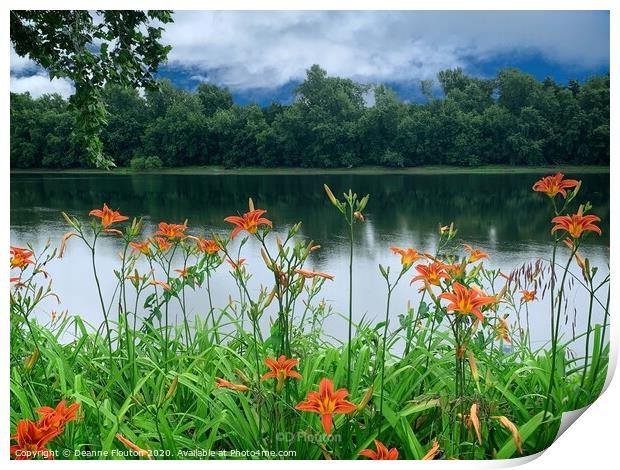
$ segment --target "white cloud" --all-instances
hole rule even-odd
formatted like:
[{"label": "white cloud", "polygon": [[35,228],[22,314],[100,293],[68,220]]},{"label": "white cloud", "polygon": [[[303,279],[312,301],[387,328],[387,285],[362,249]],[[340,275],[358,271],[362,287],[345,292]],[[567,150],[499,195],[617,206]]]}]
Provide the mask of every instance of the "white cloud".
[{"label": "white cloud", "polygon": [[433,78],[440,69],[459,66],[466,68],[475,60],[488,60],[500,54],[540,54],[549,61],[578,68],[600,66],[609,63],[609,15],[603,12],[561,12],[557,11],[485,12],[428,11],[390,12],[316,12],[281,11],[277,12],[209,11],[181,11],[174,14],[175,23],[166,26],[164,37],[173,47],[169,56],[170,66],[190,70],[194,76],[208,76],[211,81],[234,89],[275,88],[289,81],[302,79],[309,65],[318,63],[331,74],[367,81],[402,81]]},{"label": "white cloud", "polygon": [[74,87],[71,81],[63,78],[59,79],[55,78],[51,80],[46,72],[36,63],[27,56],[25,57],[19,56],[11,45],[10,64],[10,91],[17,93],[29,92],[35,98],[45,94],[57,93],[66,98],[70,96],[74,93]]},{"label": "white cloud", "polygon": [[[500,55],[539,54],[550,62],[580,70],[604,66],[609,63],[609,16],[607,12],[562,11],[318,11],[180,11],[174,14],[174,23],[166,25],[163,40],[174,46],[168,58],[172,69],[179,68],[189,72],[192,80],[209,82],[227,86],[234,90],[275,89],[291,81],[304,79],[306,69],[317,62],[331,74],[371,83],[388,81],[403,82],[434,78],[439,70],[458,66],[475,73],[476,62],[490,60]],[[73,86],[69,80],[49,80],[40,67],[28,58],[19,57],[11,47],[11,91],[29,91],[35,96],[56,91],[66,97],[73,93]]]},{"label": "white cloud", "polygon": [[11,74],[20,74],[37,71],[38,65],[28,57],[23,57],[18,55],[15,51],[11,45],[10,64]]},{"label": "white cloud", "polygon": [[10,80],[10,88],[11,92],[19,93],[28,92],[35,98],[45,94],[57,93],[66,98],[70,96],[74,93],[74,88],[72,82],[66,79],[59,79],[55,78],[51,80],[46,74],[39,73],[35,75],[25,76],[20,77],[11,75]]}]

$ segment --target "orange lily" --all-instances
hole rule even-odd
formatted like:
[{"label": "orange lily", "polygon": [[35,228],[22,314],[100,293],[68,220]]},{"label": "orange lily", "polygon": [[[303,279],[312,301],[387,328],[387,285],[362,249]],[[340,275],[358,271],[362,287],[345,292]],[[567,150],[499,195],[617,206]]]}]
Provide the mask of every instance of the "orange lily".
[{"label": "orange lily", "polygon": [[439,295],[439,299],[445,299],[451,302],[446,308],[450,311],[457,312],[463,315],[471,314],[483,322],[484,317],[480,310],[481,307],[497,302],[497,298],[492,296],[487,296],[481,295],[480,291],[475,289],[470,289],[455,281],[452,285],[453,292],[446,292]]},{"label": "orange lily", "polygon": [[214,254],[218,252],[220,248],[217,242],[213,240],[208,239],[204,239],[196,238],[197,247],[198,251],[209,254]]},{"label": "orange lily", "polygon": [[393,448],[388,450],[386,446],[379,441],[375,439],[374,441],[376,448],[376,452],[370,449],[365,449],[359,452],[359,454],[367,457],[373,460],[398,460],[398,452],[397,448]]},{"label": "orange lily", "polygon": [[61,433],[64,429],[64,425],[73,420],[77,419],[77,412],[80,407],[80,403],[74,403],[67,407],[66,406],[67,400],[63,400],[54,408],[44,406],[37,409],[36,412],[41,416],[37,424],[39,426],[43,429],[58,429]]},{"label": "orange lily", "polygon": [[326,279],[333,280],[335,276],[333,275],[322,272],[316,272],[307,270],[299,269],[295,269],[294,272],[298,274],[299,274],[305,278],[311,278],[320,277]]},{"label": "orange lily", "polygon": [[18,422],[16,434],[11,436],[10,439],[17,441],[17,444],[10,446],[10,454],[17,460],[31,460],[38,456],[40,456],[50,460],[54,459],[54,455],[50,450],[45,447],[47,443],[63,431],[57,428],[49,428],[45,429],[30,420],[23,419]]},{"label": "orange lily", "polygon": [[276,391],[281,391],[284,385],[284,381],[286,377],[289,377],[301,380],[302,376],[296,371],[292,370],[293,367],[297,365],[298,361],[294,358],[288,359],[282,354],[277,361],[271,358],[266,358],[263,362],[272,370],[262,376],[261,381],[271,378],[276,378],[277,382]]},{"label": "orange lily", "polygon": [[511,339],[509,335],[509,328],[507,320],[505,318],[501,318],[495,328],[496,334],[496,339],[500,341],[500,339],[509,344],[511,343]]},{"label": "orange lily", "polygon": [[408,269],[414,262],[420,259],[424,259],[424,256],[419,254],[416,250],[412,248],[404,249],[397,247],[393,246],[389,248],[393,253],[401,256],[401,263],[403,267]]},{"label": "orange lily", "polygon": [[228,216],[223,220],[237,226],[231,231],[230,238],[233,239],[240,232],[244,230],[251,234],[255,234],[260,225],[266,225],[272,228],[272,221],[262,217],[267,211],[261,209],[257,209],[244,213],[243,216]]},{"label": "orange lily", "polygon": [[333,387],[333,382],[327,378],[323,378],[319,385],[319,392],[311,391],[307,393],[307,402],[301,402],[295,407],[297,410],[317,413],[321,415],[322,426],[327,434],[331,434],[333,415],[338,413],[345,414],[354,412],[356,409],[356,405],[344,399],[350,394],[347,390],[342,388],[334,392]]},{"label": "orange lily", "polygon": [[175,269],[174,271],[179,273],[179,277],[184,278],[185,278],[188,276],[189,272],[189,268],[187,267],[180,269]]},{"label": "orange lily", "polygon": [[474,249],[471,245],[467,244],[464,244],[465,249],[470,255],[467,262],[472,263],[483,258],[489,258],[488,254],[478,249]]},{"label": "orange lily", "polygon": [[186,237],[184,232],[188,226],[185,224],[171,224],[163,222],[160,222],[158,226],[160,228],[154,234],[166,237],[169,239],[177,238],[182,239]]},{"label": "orange lily", "polygon": [[569,233],[572,238],[579,238],[584,232],[591,231],[595,232],[601,235],[601,229],[593,223],[600,222],[601,219],[595,215],[583,215],[581,206],[578,212],[579,213],[568,216],[557,216],[552,219],[552,223],[556,224],[550,232],[553,233],[559,230],[563,230]]},{"label": "orange lily", "polygon": [[151,460],[153,459],[150,452],[146,450],[141,448],[132,442],[127,439],[121,434],[117,432],[116,438],[127,447],[132,450],[136,452],[138,456],[147,458]]},{"label": "orange lily", "polygon": [[410,284],[414,283],[415,281],[422,280],[428,283],[436,286],[440,286],[440,279],[449,279],[448,275],[445,271],[445,265],[440,262],[436,261],[427,265],[419,265],[414,268],[421,274],[412,278]]},{"label": "orange lily", "polygon": [[89,215],[97,217],[101,219],[101,223],[103,228],[107,228],[114,223],[123,221],[128,220],[128,217],[122,215],[117,211],[112,211],[105,202],[102,209],[94,209],[89,212]]},{"label": "orange lily", "polygon": [[129,245],[130,246],[137,251],[147,256],[151,255],[150,247],[150,243],[152,243],[148,239],[140,243],[136,242],[130,242]]},{"label": "orange lily", "polygon": [[18,268],[23,269],[29,264],[34,264],[34,261],[30,259],[34,254],[29,250],[13,246],[11,246],[10,249],[11,258],[10,263],[11,268]]},{"label": "orange lily", "polygon": [[423,458],[422,456],[422,460],[433,460],[439,452],[440,451],[439,444],[436,438],[434,439],[433,440],[432,446],[431,448]]},{"label": "orange lily", "polygon": [[227,261],[226,262],[232,266],[234,270],[238,270],[239,268],[245,264],[246,259],[244,258],[242,258],[236,261],[236,262],[229,258],[225,260]]},{"label": "orange lily", "polygon": [[160,237],[154,237],[151,241],[157,248],[158,250],[162,252],[166,251],[170,248],[171,244],[170,243],[167,239]]},{"label": "orange lily", "polygon": [[225,380],[221,378],[215,377],[216,383],[216,387],[221,388],[228,388],[237,391],[242,392],[246,392],[250,389],[245,385],[241,384],[235,384]]},{"label": "orange lily", "polygon": [[567,196],[566,189],[576,187],[580,185],[580,181],[569,179],[563,180],[564,176],[562,173],[558,173],[553,176],[547,176],[541,179],[534,184],[532,190],[539,192],[543,192],[553,199],[559,192],[565,199]]},{"label": "orange lily", "polygon": [[525,303],[530,302],[534,300],[538,300],[536,296],[536,290],[531,291],[525,290],[521,290],[520,293],[522,294],[521,301]]}]

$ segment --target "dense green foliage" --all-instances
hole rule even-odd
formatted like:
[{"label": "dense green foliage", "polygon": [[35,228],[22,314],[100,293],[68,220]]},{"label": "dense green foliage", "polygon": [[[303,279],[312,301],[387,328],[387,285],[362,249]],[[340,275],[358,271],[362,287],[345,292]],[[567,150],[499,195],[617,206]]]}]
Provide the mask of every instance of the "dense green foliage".
[{"label": "dense green foliage", "polygon": [[[151,87],[155,85],[153,79],[159,64],[165,60],[170,49],[159,42],[163,29],[160,25],[172,22],[171,11],[100,10],[94,13],[86,10],[15,10],[10,12],[10,39],[16,53],[29,58],[47,70],[51,78],[62,77],[70,79],[75,84],[75,92],[69,101],[76,112],[72,123],[78,131],[71,138],[72,144],[67,141],[68,133],[59,130],[61,143],[55,137],[51,137],[52,156],[47,156],[48,163],[42,162],[43,166],[66,166],[66,160],[85,155],[94,165],[108,167],[114,163],[104,156],[100,133],[106,122],[106,106],[100,95],[106,83],[113,83],[128,87]],[[73,148],[76,138],[82,140],[83,151],[71,152],[71,158],[65,155],[68,146]],[[68,116],[62,108],[62,129],[66,132],[66,120]],[[32,146],[27,151],[26,161],[30,161]],[[58,110],[54,102],[52,109]]]},{"label": "dense green foliage", "polygon": [[[134,157],[157,156],[165,166],[207,165],[242,166],[337,167],[376,165],[399,167],[435,164],[462,165],[496,164],[527,165],[571,163],[586,164],[609,164],[609,76],[595,76],[583,83],[572,81],[564,87],[548,78],[542,82],[516,69],[502,69],[494,79],[470,78],[459,69],[442,71],[437,76],[443,93],[441,98],[432,97],[430,82],[421,84],[426,103],[404,103],[387,85],[371,86],[328,75],[316,65],[308,69],[306,79],[297,87],[293,103],[289,105],[274,103],[266,107],[234,104],[230,91],[203,82],[194,93],[176,88],[169,81],[160,81],[158,90],[146,90],[144,98],[132,89],[108,86],[101,95],[109,111],[108,125],[101,134],[104,152],[120,166],[129,166]],[[47,96],[34,100],[27,95],[11,94],[11,166],[22,168],[64,168],[84,165],[83,150],[71,137],[72,111],[61,98]]]}]

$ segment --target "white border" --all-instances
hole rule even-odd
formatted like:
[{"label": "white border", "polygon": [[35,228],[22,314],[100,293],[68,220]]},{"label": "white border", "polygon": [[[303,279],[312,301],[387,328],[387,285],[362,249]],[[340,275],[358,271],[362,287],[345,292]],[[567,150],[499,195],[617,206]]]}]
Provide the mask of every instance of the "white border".
[{"label": "white border", "polygon": [[[0,54],[4,72],[2,76],[5,92],[0,97],[3,109],[1,130],[4,153],[2,160],[5,190],[0,205],[6,225],[0,236],[8,257],[9,235],[9,197],[8,190],[10,182],[9,141],[9,77],[10,63],[9,30],[9,9],[67,9],[72,8],[113,9],[165,9],[188,10],[212,9],[229,10],[274,10],[287,9],[310,10],[506,10],[610,10],[611,110],[611,122],[615,124],[619,107],[617,90],[619,73],[617,56],[620,39],[618,32],[620,9],[613,1],[582,1],[506,0],[499,2],[472,0],[466,2],[454,0],[437,0],[431,3],[393,0],[371,1],[367,0],[347,1],[337,0],[291,1],[271,0],[258,2],[213,0],[208,2],[195,2],[183,0],[168,2],[159,0],[147,1],[60,1],[48,2],[26,0],[5,2],[1,15],[5,47]],[[476,461],[396,462],[389,464],[397,467],[419,465],[423,468],[494,468],[515,466],[528,461],[528,469],[596,467],[608,468],[608,463],[617,461],[618,427],[620,420],[620,380],[614,379],[599,399],[547,450],[537,457],[507,461]],[[1,458],[8,459],[9,435],[8,418],[9,402],[9,328],[0,328],[2,383],[0,387],[0,401],[3,405],[0,429]],[[611,318],[612,370],[617,363],[620,327],[613,314],[618,298],[612,294],[610,306]],[[245,461],[205,462],[183,462],[184,467],[196,465],[230,469],[246,465]],[[76,468],[80,461],[59,461],[43,464],[36,462],[21,462],[13,465],[46,465]],[[123,466],[170,466],[169,462],[117,462]],[[323,463],[343,467],[381,465],[362,460],[353,462]],[[291,465],[292,462],[258,461],[251,464],[260,467],[281,467]],[[3,298],[8,299],[9,282],[8,269],[0,280]],[[618,147],[618,130],[612,126],[611,141],[612,154]],[[610,225],[611,236],[615,239],[617,232],[616,218],[611,218]],[[619,195],[617,186],[611,184],[611,201],[616,201]],[[296,460],[294,466],[314,468],[316,464]],[[8,309],[4,309],[0,316],[6,327],[8,320]],[[617,165],[611,157],[611,178],[616,175]],[[617,266],[617,256],[611,251],[611,267]],[[87,464],[95,466],[106,465],[104,461],[94,461]],[[616,278],[612,276],[613,287],[618,285]]]}]

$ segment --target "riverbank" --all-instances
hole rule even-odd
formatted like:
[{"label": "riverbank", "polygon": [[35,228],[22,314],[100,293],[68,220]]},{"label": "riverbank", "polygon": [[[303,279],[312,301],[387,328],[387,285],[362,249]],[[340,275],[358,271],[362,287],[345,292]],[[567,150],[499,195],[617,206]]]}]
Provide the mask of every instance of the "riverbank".
[{"label": "riverbank", "polygon": [[151,170],[136,170],[126,167],[110,170],[78,168],[72,169],[11,169],[11,174],[45,173],[50,174],[116,174],[120,175],[133,174],[208,175],[238,175],[242,174],[265,175],[287,175],[298,174],[309,175],[332,174],[382,175],[395,174],[494,174],[546,174],[560,172],[571,174],[603,174],[611,172],[609,166],[591,165],[525,166],[490,165],[475,167],[439,166],[392,168],[368,166],[351,168],[288,168],[284,167],[272,168],[250,167],[227,169],[222,166],[197,166],[166,168]]}]

